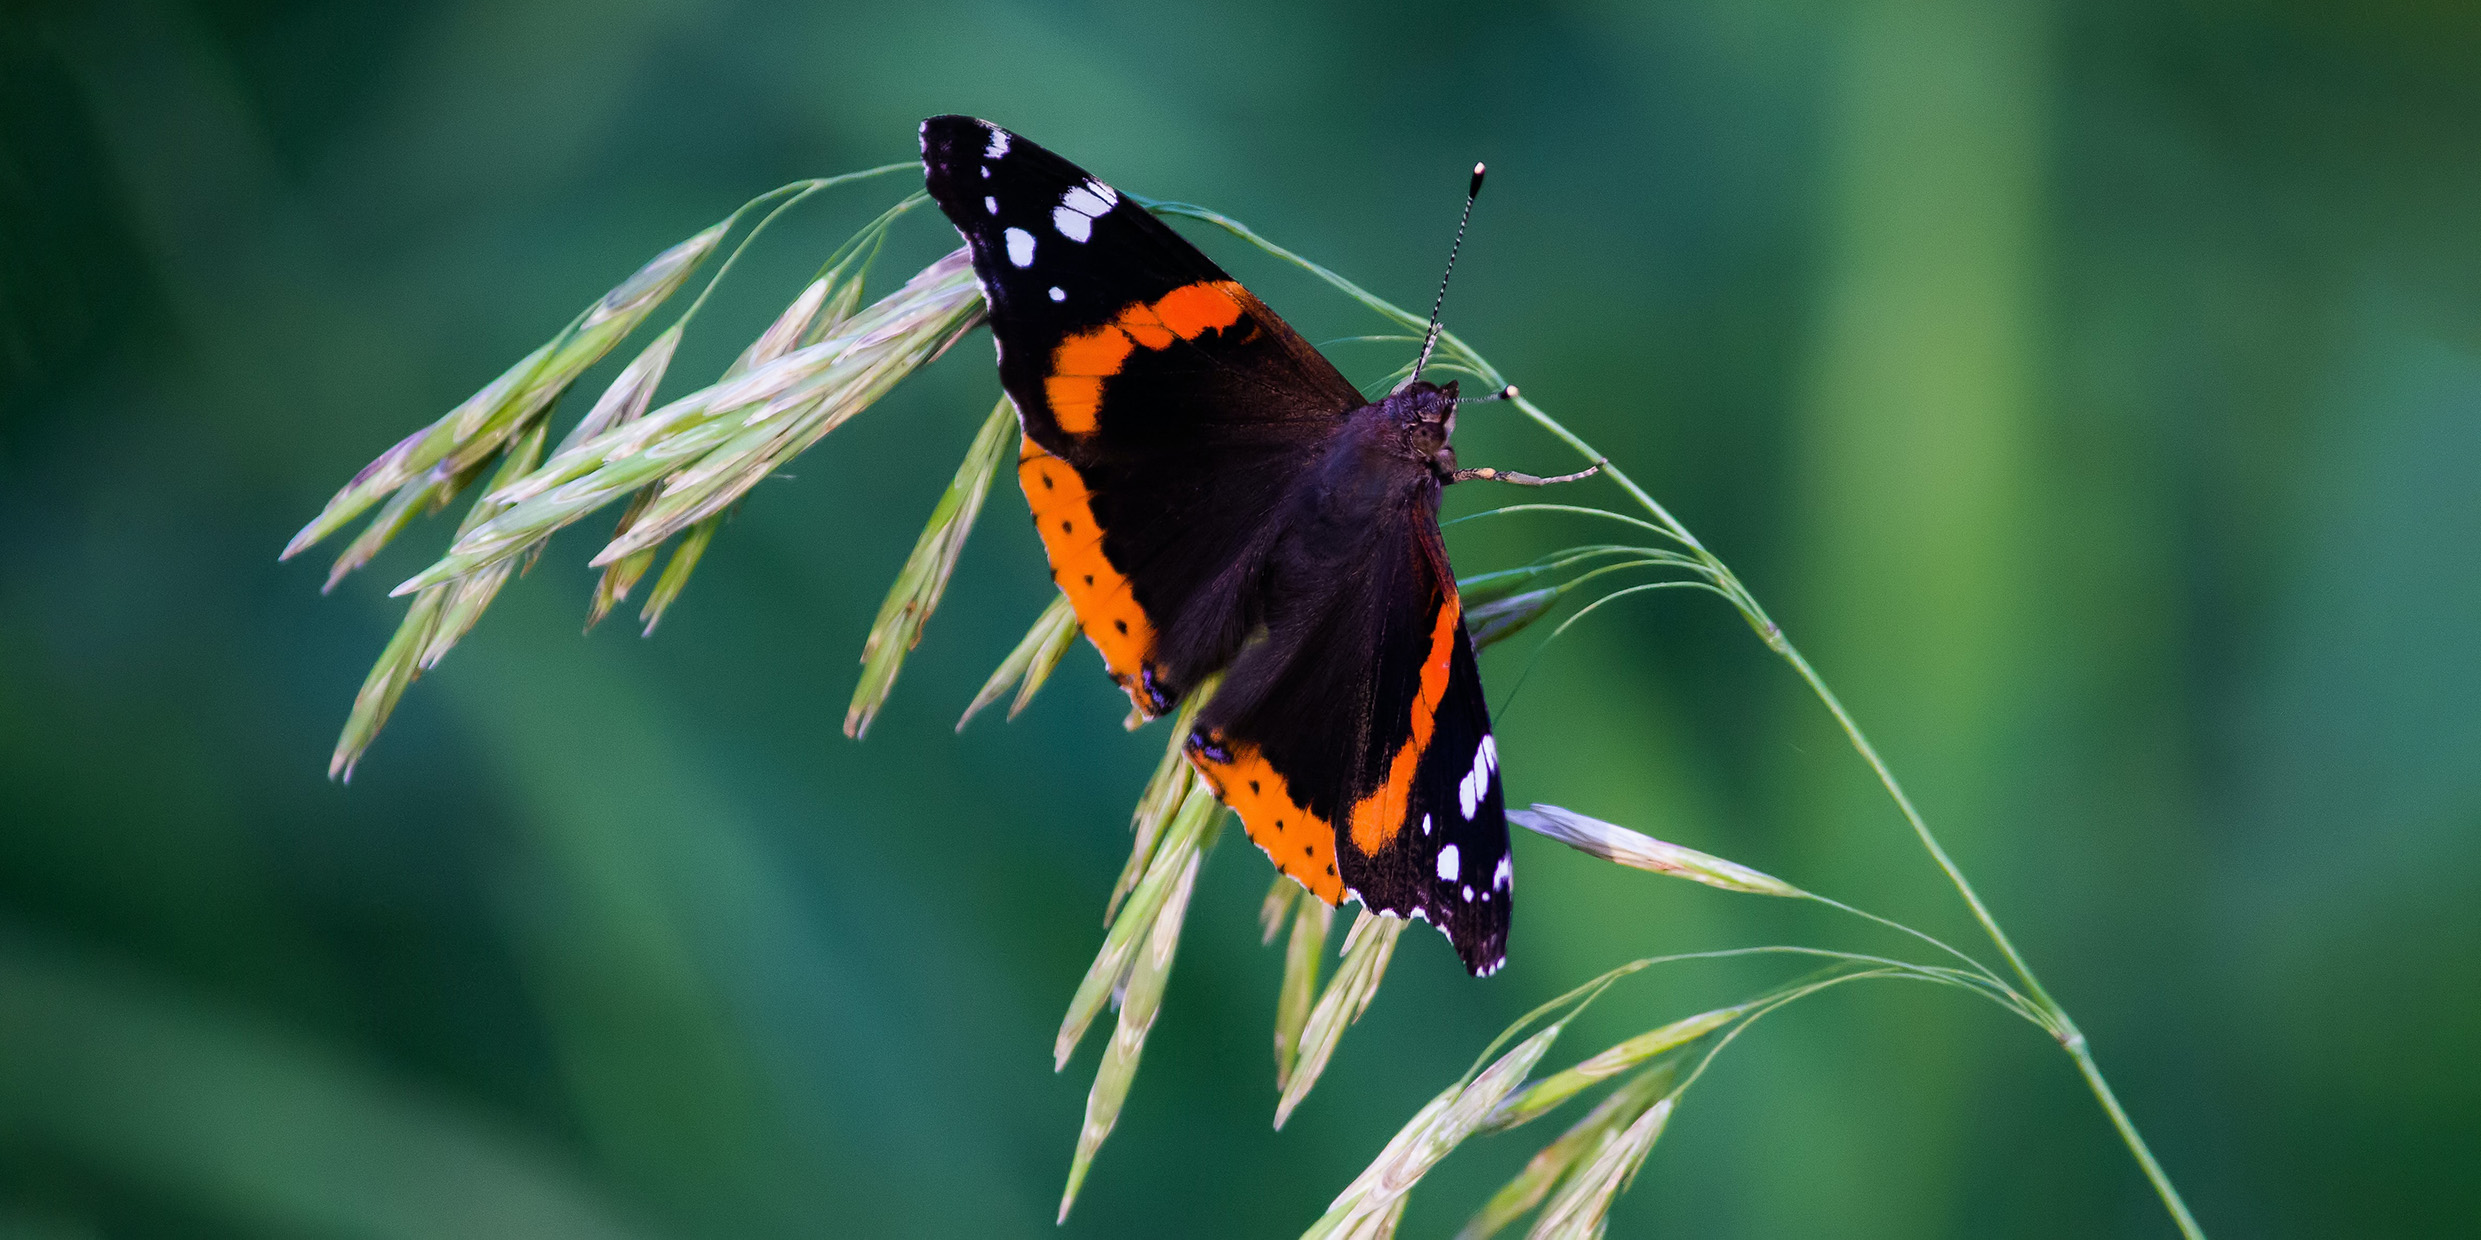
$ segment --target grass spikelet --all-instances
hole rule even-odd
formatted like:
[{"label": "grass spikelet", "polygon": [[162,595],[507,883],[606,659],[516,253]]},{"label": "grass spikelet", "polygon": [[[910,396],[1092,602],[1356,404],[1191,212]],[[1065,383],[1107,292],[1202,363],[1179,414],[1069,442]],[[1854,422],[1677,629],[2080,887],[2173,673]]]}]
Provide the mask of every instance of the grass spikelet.
[{"label": "grass spikelet", "polygon": [[480,467],[479,463],[440,462],[419,478],[408,482],[387,498],[363,530],[340,552],[322,586],[322,593],[330,593],[350,574],[365,565],[418,518],[439,511],[467,486]]},{"label": "grass spikelet", "polygon": [[1559,1137],[1534,1155],[1522,1170],[1487,1201],[1457,1234],[1456,1240],[1486,1240],[1539,1205],[1555,1185],[1614,1132],[1634,1123],[1656,1100],[1670,1093],[1677,1076],[1673,1063],[1665,1062],[1647,1069],[1615,1089]]},{"label": "grass spikelet", "polygon": [[1096,1015],[1126,980],[1137,946],[1163,906],[1184,867],[1201,849],[1201,842],[1223,808],[1203,786],[1193,787],[1163,832],[1162,841],[1130,896],[1108,928],[1103,943],[1075,993],[1054,1043],[1055,1071],[1063,1068]]},{"label": "grass spikelet", "polygon": [[1159,1010],[1202,857],[1202,848],[1188,849],[1159,911],[1153,916],[1143,945],[1133,959],[1122,991],[1118,1019],[1091,1088],[1057,1219],[1065,1222],[1096,1152],[1113,1128],[1136,1073],[1145,1040]]},{"label": "grass spikelet", "polygon": [[1557,604],[1562,592],[1558,587],[1544,587],[1495,599],[1471,607],[1464,613],[1471,641],[1477,651],[1513,636],[1544,616]]},{"label": "grass spikelet", "polygon": [[[652,340],[607,388],[591,410],[563,438],[554,455],[565,452],[613,428],[644,416],[685,331],[686,315]],[[629,593],[651,565],[651,556],[640,556],[605,567],[591,596],[585,629],[592,630]],[[653,499],[650,492],[640,491],[620,520],[617,530],[625,530]],[[506,495],[515,490],[517,479],[494,489]]]},{"label": "grass spikelet", "polygon": [[1275,883],[1297,893],[1292,907],[1291,932],[1285,952],[1285,970],[1279,988],[1273,1034],[1279,1092],[1288,1089],[1316,991],[1320,963],[1335,909],[1301,890],[1294,880],[1279,873]]},{"label": "grass spikelet", "polygon": [[1132,812],[1133,841],[1130,855],[1116,882],[1106,912],[1106,925],[1146,868],[1168,818],[1192,793],[1206,787],[1186,757],[1186,743],[1195,720],[1219,684],[1219,678],[1211,678],[1189,694],[1171,720],[1165,751]]},{"label": "grass spikelet", "polygon": [[1476,574],[1459,579],[1457,583],[1460,600],[1469,613],[1487,604],[1498,601],[1524,590],[1535,582],[1552,576],[1562,565],[1555,557],[1546,557],[1531,564]]},{"label": "grass spikelet", "polygon": [[1675,876],[1722,889],[1780,897],[1804,897],[1806,892],[1763,873],[1699,851],[1660,841],[1637,832],[1552,805],[1536,803],[1530,810],[1508,810],[1508,821],[1598,857],[1635,868]]},{"label": "grass spikelet", "polygon": [[854,316],[830,337],[681,398],[565,450],[497,497],[512,504],[503,514],[461,538],[439,561],[392,591],[410,593],[505,557],[613,500],[659,480],[666,485],[644,514],[589,562],[598,568],[655,545],[728,506],[774,469],[872,402],[980,321],[980,294],[960,251],[931,265],[900,289]]},{"label": "grass spikelet", "polygon": [[685,332],[685,323],[677,321],[651,340],[608,386],[590,410],[563,438],[554,453],[563,452],[612,428],[643,416],[663,379]]},{"label": "grass spikelet", "polygon": [[1392,1236],[1410,1190],[1483,1122],[1536,1065],[1562,1031],[1563,1025],[1553,1024],[1520,1043],[1478,1075],[1443,1092],[1406,1124],[1364,1171],[1334,1199],[1325,1215],[1304,1233],[1304,1240],[1339,1240],[1344,1237],[1380,1240]]},{"label": "grass spikelet", "polygon": [[1485,1128],[1492,1131],[1510,1129],[1533,1121],[1594,1085],[1632,1070],[1654,1057],[1689,1045],[1751,1011],[1751,1005],[1743,1004],[1714,1010],[1679,1020],[1623,1041],[1563,1071],[1536,1081],[1509,1099],[1486,1121]]},{"label": "grass spikelet", "polygon": [[650,549],[604,566],[590,599],[585,628],[590,631],[601,623],[619,603],[623,602],[652,567],[656,552]]},{"label": "grass spikelet", "polygon": [[360,687],[334,750],[328,772],[331,779],[349,782],[356,764],[392,712],[406,687],[420,674],[420,657],[446,598],[444,587],[417,596]]},{"label": "grass spikelet", "polygon": [[1298,1050],[1288,1079],[1284,1081],[1273,1124],[1279,1130],[1321,1076],[1346,1028],[1357,1020],[1375,996],[1406,922],[1390,914],[1374,914],[1364,908],[1347,934],[1342,950],[1343,959],[1303,1024]]},{"label": "grass spikelet", "polygon": [[955,728],[961,732],[974,716],[1006,694],[1011,687],[1019,691],[1006,716],[1012,720],[1025,708],[1079,633],[1073,610],[1064,593],[1054,597],[1018,644],[995,670],[961,716]]},{"label": "grass spikelet", "polygon": [[[832,281],[823,277],[815,281],[723,372],[727,380],[790,352],[812,329],[830,298]],[[675,546],[640,615],[643,636],[651,636],[667,610],[684,589],[722,520],[720,513],[692,525]],[[654,550],[648,547],[607,565],[594,599],[587,627],[592,628],[618,602],[624,599],[653,564]],[[616,527],[615,538],[625,535],[647,512],[659,496],[658,487],[641,488]],[[596,431],[583,421],[563,447],[590,438]],[[623,421],[643,413],[643,397],[636,411]]]},{"label": "grass spikelet", "polygon": [[446,461],[452,474],[489,457],[539,418],[570,384],[675,291],[715,249],[731,225],[728,219],[661,253],[597,301],[557,335],[429,427],[406,438],[362,470],[294,538],[279,558],[288,558],[325,538],[385,495],[415,482]]},{"label": "grass spikelet", "polygon": [[[778,317],[722,374],[728,380],[791,352],[810,332],[833,291],[831,278],[822,276],[808,285]],[[835,320],[821,325],[832,330]]]},{"label": "grass spikelet", "polygon": [[[833,184],[918,167],[907,162],[844,176],[795,183],[754,199],[727,219],[659,256],[449,415],[401,441],[351,480],[283,553],[294,555],[384,498],[388,503],[340,557],[327,586],[373,557],[420,513],[443,507],[499,457],[502,467],[457,533],[449,553],[392,594],[449,591],[409,614],[363,686],[331,766],[344,776],[372,740],[405,687],[469,630],[506,580],[539,558],[551,533],[609,500],[636,492],[600,567],[588,628],[622,600],[652,566],[654,547],[687,530],[641,615],[650,633],[685,586],[726,508],[760,479],[943,350],[980,320],[981,300],[961,250],[939,261],[887,298],[859,313],[862,279],[889,223],[925,199],[911,194],[848,241],[718,383],[647,413],[690,320],[735,260],[728,258],[694,304],[639,352],[539,466],[544,419],[565,390],[687,280],[746,210],[780,199],[750,236],[796,202]],[[778,415],[757,452],[717,458],[750,424]],[[684,479],[701,479],[702,489],[684,496]]]},{"label": "grass spikelet", "polygon": [[[858,314],[828,339],[794,352],[718,389],[703,423],[651,454],[658,460],[696,460],[665,481],[662,494],[641,525],[597,555],[613,558],[656,543],[737,501],[762,479],[886,393],[922,365],[934,359],[982,319],[981,293],[961,250],[927,267],[896,293]],[[805,368],[824,363],[813,376],[803,377]],[[751,389],[734,390],[733,382],[754,383]],[[772,373],[789,364],[791,374]]]},{"label": "grass spikelet", "polygon": [[1262,946],[1271,944],[1287,925],[1296,900],[1304,892],[1301,887],[1279,872],[1262,900],[1258,916],[1262,937]]},{"label": "grass spikelet", "polygon": [[721,513],[693,525],[675,546],[641,613],[642,636],[651,636],[664,615],[684,590],[688,580],[724,519]]},{"label": "grass spikelet", "polygon": [[891,691],[905,655],[917,644],[929,616],[936,608],[999,467],[1008,452],[1017,425],[1013,405],[1003,396],[988,415],[888,594],[870,630],[861,658],[863,671],[844,722],[846,736],[861,738]]},{"label": "grass spikelet", "polygon": [[[472,626],[517,562],[509,560],[478,576],[434,587],[418,596],[372,668],[358,694],[330,759],[329,778],[349,782],[355,765],[386,722],[406,687],[437,662]],[[499,472],[510,478],[533,467],[541,454],[545,428],[538,422],[507,455]],[[467,528],[480,524],[497,510],[487,493],[473,504],[463,522]]]},{"label": "grass spikelet", "polygon": [[[451,583],[434,632],[427,639],[419,661],[423,671],[434,667],[472,628],[502,586],[518,568],[520,561],[512,558]],[[532,469],[540,461],[547,427],[539,421],[506,453],[493,481],[515,478]],[[465,520],[467,524],[478,524],[498,510],[486,494],[474,504]]]},{"label": "grass spikelet", "polygon": [[1676,1097],[1665,1096],[1651,1105],[1628,1126],[1614,1134],[1606,1133],[1583,1163],[1561,1185],[1528,1233],[1528,1240],[1596,1240],[1603,1234],[1609,1209],[1618,1194],[1632,1181],[1671,1115]]},{"label": "grass spikelet", "polygon": [[[656,553],[650,549],[604,566],[590,598],[585,628],[589,632],[601,623],[619,603],[625,600],[652,567]],[[652,489],[644,489],[634,495],[615,526],[615,534],[626,530],[653,500]]]}]

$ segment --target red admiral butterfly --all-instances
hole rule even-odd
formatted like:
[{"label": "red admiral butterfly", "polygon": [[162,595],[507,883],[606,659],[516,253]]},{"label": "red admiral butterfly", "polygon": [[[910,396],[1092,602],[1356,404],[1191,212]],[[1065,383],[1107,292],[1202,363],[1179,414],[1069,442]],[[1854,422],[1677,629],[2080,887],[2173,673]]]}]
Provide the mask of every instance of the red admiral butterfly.
[{"label": "red admiral butterfly", "polygon": [[1445,932],[1469,971],[1486,976],[1504,963],[1513,881],[1496,745],[1437,516],[1443,484],[1496,471],[1457,471],[1450,443],[1458,388],[1413,379],[1373,403],[1271,310],[1155,216],[1052,152],[978,119],[945,115],[924,122],[920,135],[929,192],[969,244],[997,346],[999,373],[1024,432],[1018,473],[1058,583],[1112,675],[1147,717],[1166,712],[1215,672],[1224,675],[1186,742],[1190,760],[1280,869],[1330,905],[1355,897],[1374,910],[1425,918]]}]

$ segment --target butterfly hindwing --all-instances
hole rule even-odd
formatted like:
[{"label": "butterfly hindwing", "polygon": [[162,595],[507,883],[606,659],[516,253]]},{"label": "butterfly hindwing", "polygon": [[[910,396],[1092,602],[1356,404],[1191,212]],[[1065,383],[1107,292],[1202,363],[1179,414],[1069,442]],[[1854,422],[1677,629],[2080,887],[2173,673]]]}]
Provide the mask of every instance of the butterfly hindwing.
[{"label": "butterfly hindwing", "polygon": [[1374,910],[1427,918],[1446,933],[1471,971],[1488,974],[1503,961],[1512,896],[1506,825],[1486,702],[1437,525],[1436,484],[1416,475],[1364,531],[1320,520],[1309,501],[1297,506],[1277,558],[1289,587],[1272,594],[1265,638],[1241,653],[1206,712],[1192,754],[1280,867],[1329,900],[1353,896]]}]

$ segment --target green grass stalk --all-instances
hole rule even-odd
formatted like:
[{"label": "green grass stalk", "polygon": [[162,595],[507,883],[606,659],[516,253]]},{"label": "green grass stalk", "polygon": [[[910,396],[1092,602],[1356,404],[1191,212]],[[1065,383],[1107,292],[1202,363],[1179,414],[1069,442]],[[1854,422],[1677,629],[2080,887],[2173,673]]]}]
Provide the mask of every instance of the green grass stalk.
[{"label": "green grass stalk", "polygon": [[[2043,984],[1916,807],[1893,772],[1832,689],[1730,569],[1657,500],[1610,459],[1528,398],[1518,395],[1512,402],[1517,410],[1600,470],[1652,518],[1658,532],[1677,542],[1699,561],[1700,574],[1731,601],[1767,647],[1788,663],[1832,715],[1854,749],[1870,767],[1915,834],[1917,841],[1944,875],[2023,986],[2035,1010],[2073,1060],[2181,1232],[2189,1240],[2204,1240],[2204,1232],[2101,1073],[2082,1032]],[[1426,321],[1360,288],[1350,280],[1267,239],[1241,223],[1207,209],[1180,203],[1147,203],[1158,214],[1192,218],[1221,227],[1266,252],[1302,268],[1380,314],[1410,329],[1424,329]],[[1507,387],[1504,376],[1450,331],[1439,334],[1440,358],[1496,389]]]}]

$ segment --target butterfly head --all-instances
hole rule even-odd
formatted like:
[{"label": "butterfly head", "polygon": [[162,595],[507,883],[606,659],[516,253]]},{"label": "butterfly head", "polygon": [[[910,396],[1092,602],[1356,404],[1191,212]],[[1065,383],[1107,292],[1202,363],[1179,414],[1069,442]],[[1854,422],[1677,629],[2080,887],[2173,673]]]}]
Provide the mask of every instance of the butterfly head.
[{"label": "butterfly head", "polygon": [[1455,471],[1455,458],[1449,442],[1453,432],[1458,401],[1457,383],[1452,380],[1444,386],[1417,380],[1396,389],[1379,402],[1383,423],[1393,434],[1394,451],[1408,459],[1423,463],[1443,478]]}]

